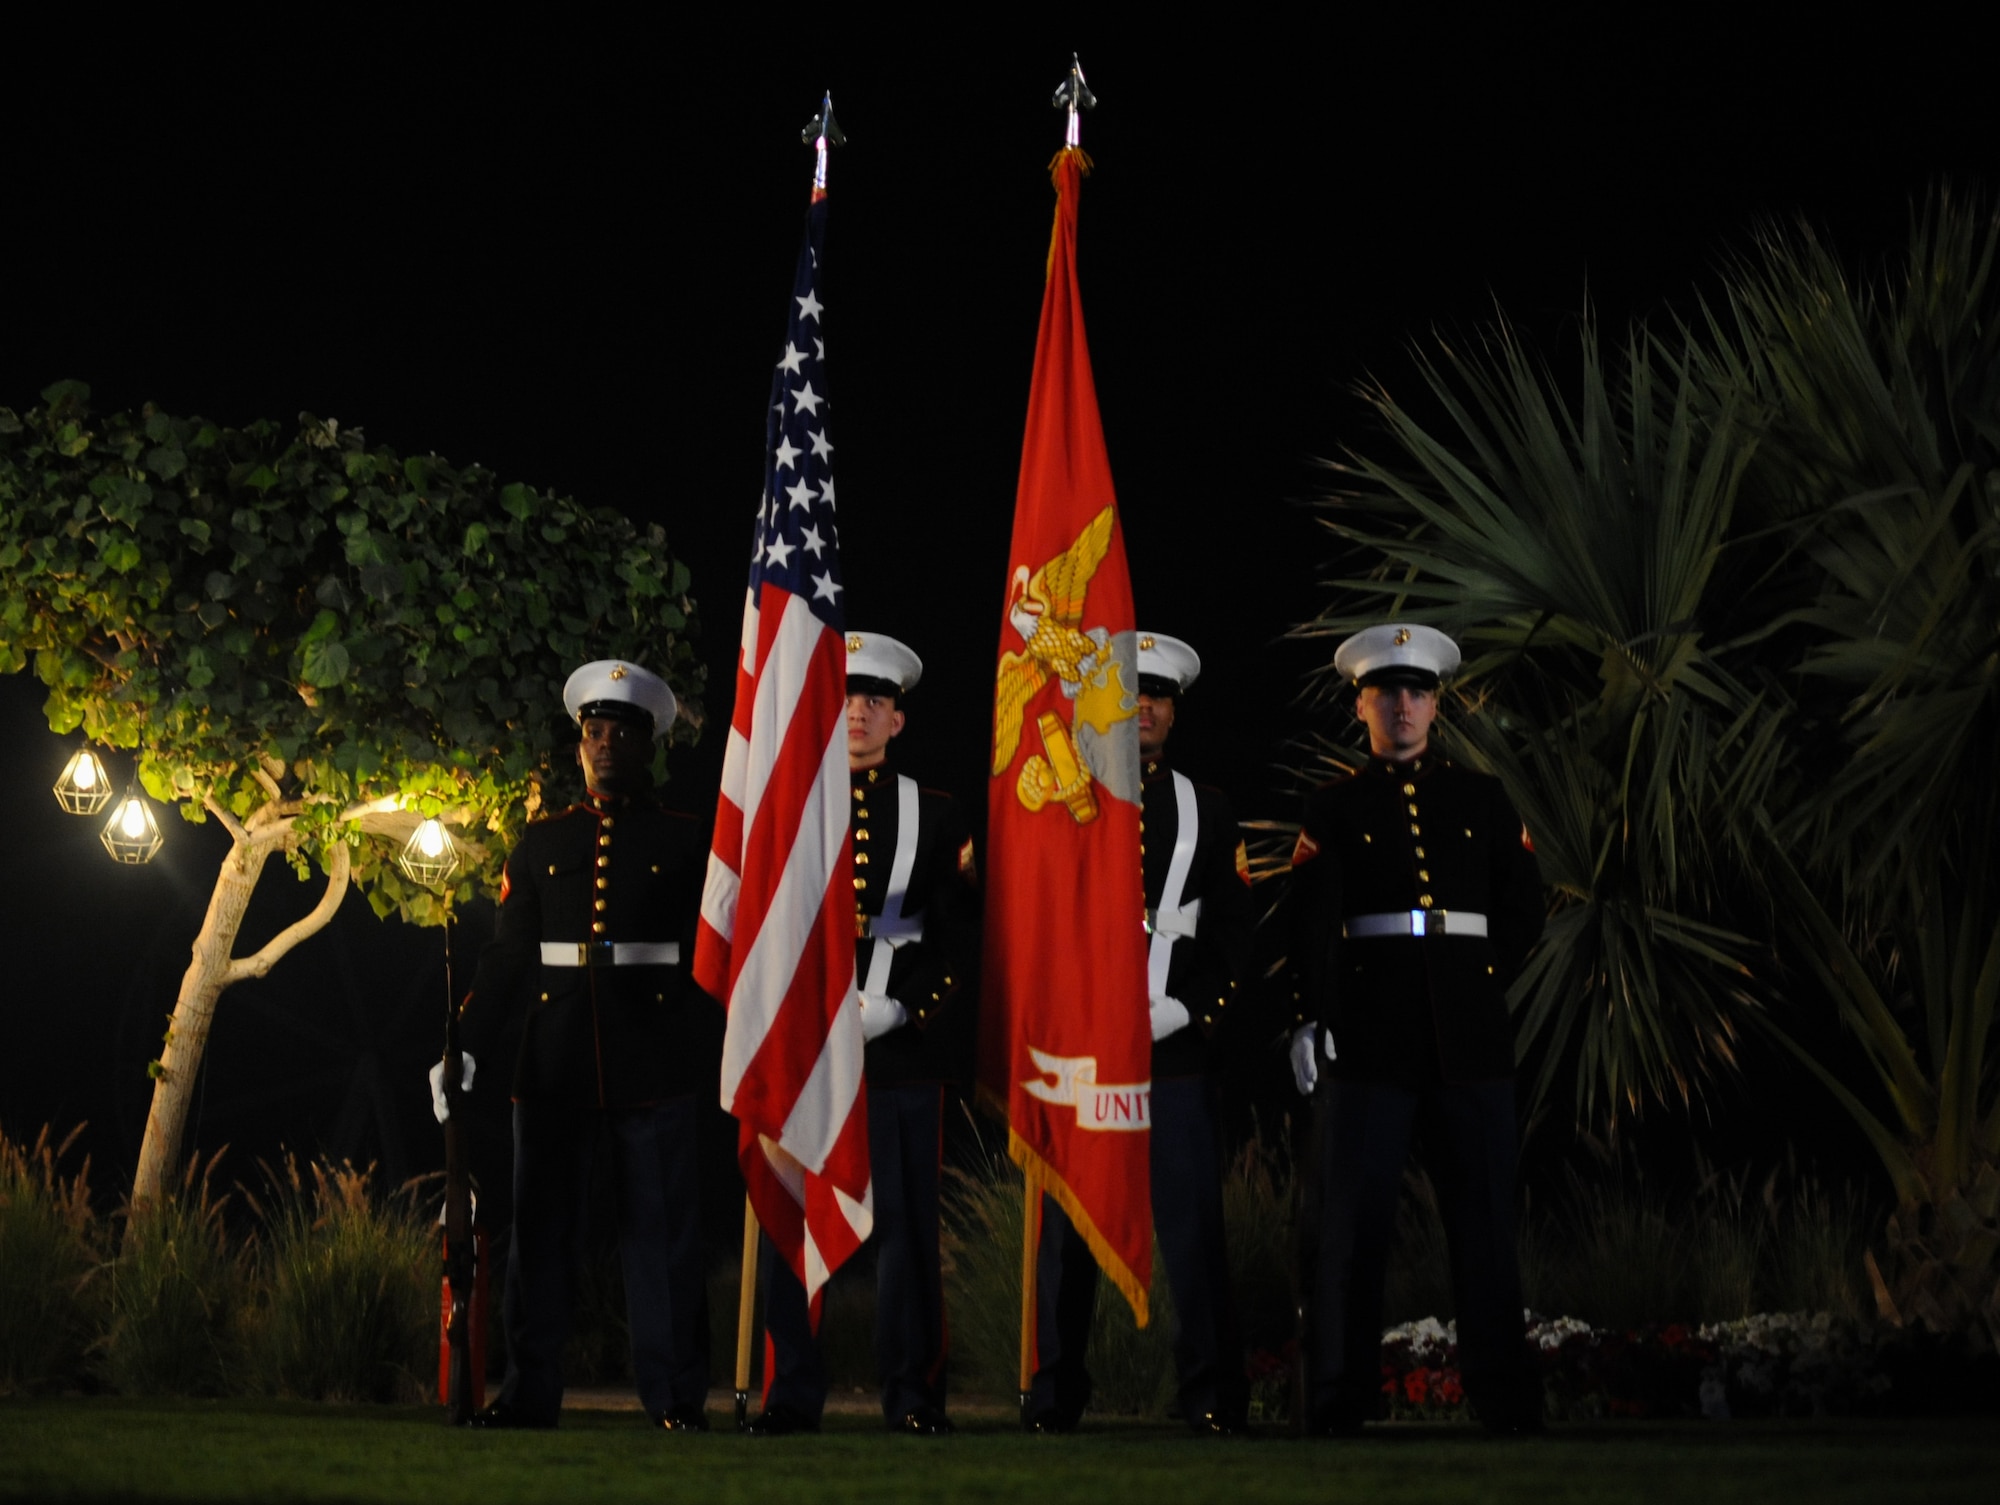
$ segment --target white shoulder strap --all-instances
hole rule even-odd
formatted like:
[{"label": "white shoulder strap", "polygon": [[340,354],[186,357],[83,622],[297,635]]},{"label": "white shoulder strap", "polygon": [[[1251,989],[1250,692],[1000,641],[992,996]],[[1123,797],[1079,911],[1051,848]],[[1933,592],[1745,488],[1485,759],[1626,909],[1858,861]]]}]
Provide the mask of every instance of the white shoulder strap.
[{"label": "white shoulder strap", "polygon": [[1175,939],[1196,934],[1200,901],[1185,906],[1181,903],[1199,834],[1198,806],[1192,781],[1177,771],[1171,773],[1177,812],[1177,830],[1174,848],[1155,917],[1148,955],[1148,981],[1150,997],[1164,996]]},{"label": "white shoulder strap", "polygon": [[902,911],[913,874],[919,835],[918,785],[909,776],[897,775],[898,823],[896,845],[882,913],[872,919],[870,927],[874,940],[863,989],[872,993],[884,993],[895,948],[921,938],[923,930],[922,916],[906,917]]}]

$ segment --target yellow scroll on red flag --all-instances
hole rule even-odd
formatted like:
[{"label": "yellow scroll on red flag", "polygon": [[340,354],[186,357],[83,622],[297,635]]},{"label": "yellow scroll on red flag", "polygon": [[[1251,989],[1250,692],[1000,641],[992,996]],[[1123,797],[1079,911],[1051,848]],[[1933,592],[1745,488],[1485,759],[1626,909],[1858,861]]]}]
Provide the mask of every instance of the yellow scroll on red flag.
[{"label": "yellow scroll on red flag", "polygon": [[1076,276],[1076,226],[1083,153],[1072,147],[1058,156],[1053,171],[1058,201],[1024,440],[997,667],[989,803],[989,846],[980,1061],[981,1094],[1008,1118],[1010,1153],[1029,1181],[1057,1199],[1144,1326],[1151,1269],[1149,1028],[1140,837],[1141,777],[1136,714],[1137,652],[1131,584],[1095,393]]}]

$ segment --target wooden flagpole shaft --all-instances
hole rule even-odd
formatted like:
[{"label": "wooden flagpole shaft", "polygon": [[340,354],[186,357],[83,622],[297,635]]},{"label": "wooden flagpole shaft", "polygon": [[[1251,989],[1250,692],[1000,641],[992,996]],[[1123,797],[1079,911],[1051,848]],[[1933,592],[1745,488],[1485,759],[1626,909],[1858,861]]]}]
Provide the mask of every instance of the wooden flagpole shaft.
[{"label": "wooden flagpole shaft", "polygon": [[1020,1410],[1023,1421],[1027,1419],[1033,1375],[1038,1238],[1039,1189],[1030,1181],[1024,1188],[1021,1269],[1022,1300],[1020,1326],[1018,1385]]},{"label": "wooden flagpole shaft", "polygon": [[750,1383],[753,1357],[754,1321],[760,1230],[752,1202],[746,1194],[741,1265],[734,1392],[736,1420],[739,1430],[747,1426]]}]

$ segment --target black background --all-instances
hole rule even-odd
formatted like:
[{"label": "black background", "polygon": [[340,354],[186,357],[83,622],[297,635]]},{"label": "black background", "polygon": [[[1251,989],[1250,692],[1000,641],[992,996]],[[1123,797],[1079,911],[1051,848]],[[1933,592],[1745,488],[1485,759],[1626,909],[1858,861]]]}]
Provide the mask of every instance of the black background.
[{"label": "black background", "polygon": [[[311,410],[404,451],[432,450],[662,524],[695,573],[715,724],[724,721],[768,393],[812,165],[797,133],[828,85],[851,143],[834,159],[826,314],[849,623],[906,638],[928,663],[900,760],[982,813],[991,670],[1061,124],[1047,102],[1075,47],[1103,104],[1086,119],[1080,275],[1142,625],[1188,637],[1207,661],[1174,738],[1180,765],[1228,790],[1243,817],[1291,815],[1283,743],[1343,718],[1298,703],[1315,652],[1281,636],[1320,607],[1331,550],[1302,505],[1323,483],[1314,458],[1377,443],[1351,385],[1371,376],[1412,397],[1411,341],[1474,330],[1500,306],[1553,350],[1590,298],[1607,326],[1681,310],[1760,219],[1807,217],[1859,257],[1895,248],[1913,197],[1941,176],[1990,181],[1998,157],[1984,65],[1904,15],[1908,47],[1824,11],[1405,9],[1265,29],[1217,21],[992,22],[969,11],[865,29],[783,9],[745,19],[495,7],[451,21],[175,12],[8,31],[0,39],[0,403],[25,409],[49,380],[84,378],[102,409],[156,403],[231,424]],[[118,869],[46,792],[69,748],[48,733],[27,675],[0,683],[0,945],[0,1122],[14,1136],[89,1119],[101,1186],[129,1182],[161,1032],[224,842],[169,817],[166,852],[147,869]],[[379,1161],[398,1178],[441,1159],[420,1073],[435,1051],[444,992],[439,935],[376,920],[352,898],[330,930],[221,1002],[193,1129],[203,1153],[230,1143],[236,1171],[280,1145]],[[1867,1152],[1796,1073],[1766,1061],[1691,1120],[1722,1159],[1799,1140],[1839,1172],[1866,1173]],[[317,895],[274,866],[244,932],[247,951]],[[721,737],[675,757],[670,801],[711,808]],[[1281,1108],[1282,1058],[1245,1047],[1241,1091]],[[1690,1120],[1667,1113],[1659,1132],[1683,1159]]]}]

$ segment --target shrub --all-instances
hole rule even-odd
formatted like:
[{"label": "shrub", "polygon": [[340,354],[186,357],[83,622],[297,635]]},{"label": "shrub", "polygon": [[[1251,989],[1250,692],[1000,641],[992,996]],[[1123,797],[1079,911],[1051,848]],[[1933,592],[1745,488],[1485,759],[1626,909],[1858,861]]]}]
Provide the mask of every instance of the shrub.
[{"label": "shrub", "polygon": [[[982,1172],[948,1171],[945,1224],[946,1273],[955,1373],[979,1391],[1008,1394],[1017,1390],[1024,1198],[1022,1178],[1013,1163],[994,1155]],[[1223,1185],[1224,1215],[1232,1282],[1260,1416],[1281,1413],[1293,1327],[1292,1243],[1294,1175],[1288,1155],[1258,1135],[1246,1143],[1230,1166]],[[1172,1346],[1177,1320],[1162,1257],[1154,1244],[1149,1326],[1137,1329],[1124,1298],[1101,1275],[1088,1352],[1094,1411],[1156,1416],[1166,1413],[1176,1393]]]},{"label": "shrub", "polygon": [[1874,1317],[1874,1305],[1865,1273],[1864,1254],[1872,1221],[1860,1193],[1849,1184],[1834,1192],[1811,1177],[1790,1176],[1790,1186],[1781,1196],[1775,1172],[1765,1186],[1763,1201],[1772,1231],[1760,1306],[1765,1310],[1829,1313],[1834,1317],[1855,1320]]},{"label": "shrub", "polygon": [[97,1321],[95,1272],[99,1261],[99,1229],[88,1198],[89,1159],[67,1178],[57,1168],[83,1129],[81,1124],[54,1147],[46,1125],[26,1149],[0,1134],[0,1394],[70,1387],[87,1377],[87,1355]]},{"label": "shrub", "polygon": [[212,1190],[213,1173],[224,1152],[220,1151],[204,1165],[190,1161],[179,1192],[135,1207],[127,1204],[121,1248],[107,1270],[108,1323],[100,1347],[102,1373],[113,1387],[127,1394],[220,1395],[240,1385],[241,1321],[246,1293],[246,1260],[232,1247],[223,1221],[227,1197],[216,1198]]},{"label": "shrub", "polygon": [[260,1387],[282,1395],[334,1401],[415,1401],[427,1394],[437,1355],[437,1245],[433,1222],[417,1205],[415,1183],[391,1196],[377,1196],[371,1185],[373,1170],[313,1161],[303,1175],[295,1158],[287,1156],[282,1175],[265,1166],[270,1205],[253,1202],[266,1227],[260,1297],[252,1348]]},{"label": "shrub", "polygon": [[[945,1276],[956,1372],[980,1391],[1017,1394],[1022,1292],[1020,1270],[1023,1241],[1024,1190],[1019,1168],[996,1154],[981,1174],[949,1170],[944,1222]],[[1100,1275],[1086,1362],[1093,1381],[1092,1409],[1103,1413],[1155,1415],[1163,1412],[1172,1395],[1172,1303],[1156,1244],[1148,1328],[1137,1329],[1124,1297]]]},{"label": "shrub", "polygon": [[952,1376],[979,1392],[1016,1394],[1021,1297],[1020,1264],[1023,1236],[1023,1182],[1019,1170],[1003,1156],[995,1154],[975,1173],[947,1166],[944,1193],[942,1252],[950,1324]]}]

